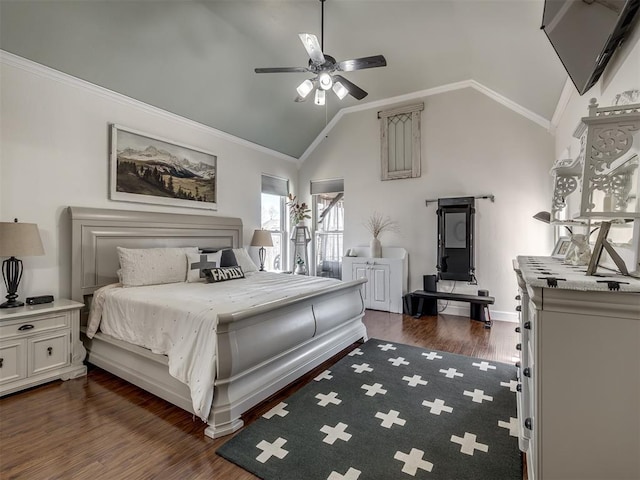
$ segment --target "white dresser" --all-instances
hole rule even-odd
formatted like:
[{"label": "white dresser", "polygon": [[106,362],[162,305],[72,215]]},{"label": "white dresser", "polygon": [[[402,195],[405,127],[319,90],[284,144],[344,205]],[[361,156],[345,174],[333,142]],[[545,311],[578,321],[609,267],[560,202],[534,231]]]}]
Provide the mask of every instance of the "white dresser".
[{"label": "white dresser", "polygon": [[74,301],[61,299],[52,303],[40,305],[20,307],[0,310],[0,396],[57,379],[67,380],[86,374],[86,367],[83,363],[86,353],[79,336],[79,310],[85,305]]},{"label": "white dresser", "polygon": [[529,480],[640,479],[640,280],[600,270],[601,276],[585,276],[586,267],[563,266],[561,260],[549,257],[531,257],[521,256],[514,263],[519,285],[520,315],[520,363],[518,393],[518,413],[520,429],[520,449],[526,452]]},{"label": "white dresser", "polygon": [[369,281],[363,285],[363,296],[365,303],[365,308],[399,313],[403,313],[403,295],[408,291],[408,254],[404,248],[396,247],[382,247],[382,258],[369,257],[369,247],[357,247],[351,250],[358,256],[352,257],[343,257],[342,280],[347,281],[360,278],[365,278]]}]

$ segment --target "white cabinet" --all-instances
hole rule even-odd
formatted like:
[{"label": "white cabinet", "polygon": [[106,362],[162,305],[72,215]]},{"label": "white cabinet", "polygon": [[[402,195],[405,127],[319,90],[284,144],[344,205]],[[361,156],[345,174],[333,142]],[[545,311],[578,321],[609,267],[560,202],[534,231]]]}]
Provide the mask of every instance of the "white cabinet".
[{"label": "white cabinet", "polygon": [[619,479],[640,478],[640,374],[640,280],[602,272],[600,277],[589,276],[550,257],[520,257],[514,262],[520,290],[520,361],[518,395],[518,413],[521,449],[527,453],[528,478],[532,480],[597,479]]},{"label": "white cabinet", "polygon": [[407,291],[408,277],[408,257],[405,249],[396,247],[383,248],[383,258],[368,257],[368,247],[357,247],[352,250],[359,256],[353,257],[343,257],[343,280],[347,281],[365,277],[368,281],[362,287],[363,297],[365,304],[365,308],[392,312],[401,314],[403,305],[402,298]]},{"label": "white cabinet", "polygon": [[86,367],[83,363],[86,352],[79,338],[79,311],[83,304],[69,300],[62,299],[52,303],[34,306],[28,306],[0,310],[0,396],[17,391],[56,379],[66,380],[86,374]]}]

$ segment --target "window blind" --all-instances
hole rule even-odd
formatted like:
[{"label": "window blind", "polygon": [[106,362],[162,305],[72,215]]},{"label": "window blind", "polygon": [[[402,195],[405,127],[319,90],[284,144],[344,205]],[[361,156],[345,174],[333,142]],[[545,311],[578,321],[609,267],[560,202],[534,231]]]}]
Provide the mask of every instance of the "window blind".
[{"label": "window blind", "polygon": [[330,180],[311,181],[310,190],[312,195],[322,194],[327,193],[337,193],[344,192],[344,179],[332,179]]},{"label": "window blind", "polygon": [[288,196],[289,192],[288,184],[288,180],[285,179],[263,174],[261,181],[261,192],[267,194],[277,195],[282,196]]}]

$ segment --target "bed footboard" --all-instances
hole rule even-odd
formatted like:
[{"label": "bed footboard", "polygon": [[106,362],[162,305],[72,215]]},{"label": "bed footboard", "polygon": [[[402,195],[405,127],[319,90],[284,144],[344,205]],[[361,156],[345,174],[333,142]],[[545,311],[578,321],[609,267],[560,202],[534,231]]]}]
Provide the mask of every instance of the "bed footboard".
[{"label": "bed footboard", "polygon": [[262,309],[255,315],[245,315],[240,319],[218,324],[218,373],[215,385],[213,407],[205,435],[215,438],[232,433],[242,426],[240,415],[360,339],[367,340],[366,328],[362,322],[364,309],[361,293],[361,280],[342,285],[340,289],[305,299],[284,307],[273,304],[269,310]]}]

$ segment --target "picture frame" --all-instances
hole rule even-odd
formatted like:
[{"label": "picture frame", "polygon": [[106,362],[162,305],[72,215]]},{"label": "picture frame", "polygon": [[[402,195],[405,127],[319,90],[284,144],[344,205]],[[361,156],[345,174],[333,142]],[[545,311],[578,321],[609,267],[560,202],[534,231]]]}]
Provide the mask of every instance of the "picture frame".
[{"label": "picture frame", "polygon": [[552,257],[564,259],[569,251],[572,244],[570,237],[566,236],[561,236],[558,240],[555,245],[551,255]]},{"label": "picture frame", "polygon": [[109,191],[111,200],[203,209],[217,210],[217,155],[201,149],[182,144],[143,132],[131,129],[115,124],[110,124],[110,162]]}]

